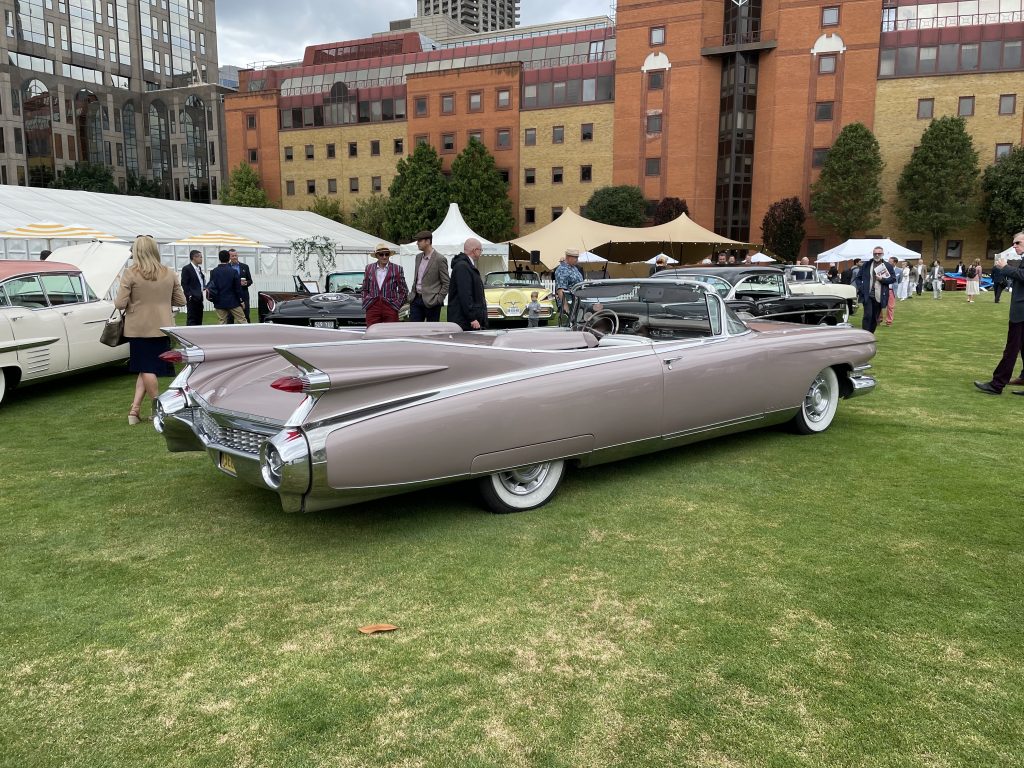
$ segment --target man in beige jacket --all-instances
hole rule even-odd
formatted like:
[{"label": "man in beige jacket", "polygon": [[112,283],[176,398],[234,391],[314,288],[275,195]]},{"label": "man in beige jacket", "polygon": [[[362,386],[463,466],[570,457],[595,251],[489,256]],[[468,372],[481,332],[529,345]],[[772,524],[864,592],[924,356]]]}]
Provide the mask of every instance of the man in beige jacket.
[{"label": "man in beige jacket", "polygon": [[439,322],[441,310],[449,289],[449,276],[448,263],[444,256],[432,248],[432,232],[424,230],[416,235],[417,246],[420,252],[417,256],[409,289],[410,322]]}]

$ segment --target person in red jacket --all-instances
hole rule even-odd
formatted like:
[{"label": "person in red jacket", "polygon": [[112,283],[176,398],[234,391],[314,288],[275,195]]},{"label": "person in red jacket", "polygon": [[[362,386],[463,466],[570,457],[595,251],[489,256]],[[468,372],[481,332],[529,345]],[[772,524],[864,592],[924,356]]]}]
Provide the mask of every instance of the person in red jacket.
[{"label": "person in red jacket", "polygon": [[402,267],[389,261],[393,251],[385,244],[379,243],[373,252],[377,262],[368,265],[365,270],[362,288],[362,305],[366,315],[366,327],[382,322],[398,322],[400,309],[407,299],[408,289]]}]

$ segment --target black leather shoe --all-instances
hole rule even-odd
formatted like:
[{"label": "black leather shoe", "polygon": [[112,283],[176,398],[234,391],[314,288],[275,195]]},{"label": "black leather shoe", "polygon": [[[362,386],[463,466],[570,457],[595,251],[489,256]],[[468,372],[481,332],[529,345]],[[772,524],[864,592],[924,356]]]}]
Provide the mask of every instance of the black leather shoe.
[{"label": "black leather shoe", "polygon": [[975,387],[981,391],[993,395],[1000,395],[1001,391],[996,389],[988,382],[974,381]]},{"label": "black leather shoe", "polygon": [[1012,392],[1013,393],[1011,394],[1024,396],[1024,390],[1016,390]]}]

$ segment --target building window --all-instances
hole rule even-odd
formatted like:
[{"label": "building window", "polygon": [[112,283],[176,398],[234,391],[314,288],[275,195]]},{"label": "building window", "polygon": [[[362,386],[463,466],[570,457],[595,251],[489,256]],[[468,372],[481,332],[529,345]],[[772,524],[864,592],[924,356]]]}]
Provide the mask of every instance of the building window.
[{"label": "building window", "polygon": [[534,185],[536,180],[535,169],[533,168],[524,168],[524,185]]},{"label": "building window", "polygon": [[423,117],[428,115],[428,101],[426,96],[419,96],[414,99],[414,113],[416,117]]},{"label": "building window", "polygon": [[1009,155],[1011,153],[1013,144],[1007,143],[997,143],[995,147],[995,159],[998,160]]},{"label": "building window", "polygon": [[821,27],[837,26],[840,21],[840,10],[839,6],[828,6],[821,9]]},{"label": "building window", "polygon": [[348,142],[348,157],[358,157],[358,142]]},{"label": "building window", "polygon": [[380,156],[380,140],[371,140],[370,144],[370,148],[371,156]]},{"label": "building window", "polygon": [[1016,94],[1002,94],[999,99],[999,115],[1011,115],[1015,114],[1016,108]]},{"label": "building window", "polygon": [[441,114],[454,114],[454,107],[455,99],[454,94],[441,94]]},{"label": "building window", "polygon": [[359,192],[359,181],[358,177],[351,177],[349,180],[349,191],[353,193]]},{"label": "building window", "polygon": [[335,144],[331,143],[326,145],[326,157],[329,159],[334,159],[336,156],[336,151]]},{"label": "building window", "polygon": [[830,101],[826,102],[818,102],[815,106],[815,121],[830,121],[833,119],[834,103],[835,102]]},{"label": "building window", "polygon": [[934,112],[934,98],[928,98],[926,99],[919,99],[917,106],[917,119],[932,119]]},{"label": "building window", "polygon": [[837,54],[823,54],[818,56],[818,74],[833,74],[836,72],[837,64]]},{"label": "building window", "polygon": [[315,155],[314,149],[314,145],[305,145],[305,160],[313,160]]},{"label": "building window", "polygon": [[561,216],[563,212],[563,208],[559,206],[560,207],[552,207],[551,211],[551,215],[552,221],[556,220]]},{"label": "building window", "polygon": [[404,139],[400,138],[395,138],[393,146],[393,154],[404,154]]},{"label": "building window", "polygon": [[580,181],[584,183],[588,183],[592,181],[592,165],[582,165],[580,168]]},{"label": "building window", "polygon": [[828,152],[828,148],[816,148],[812,150],[812,167],[817,168],[821,167],[824,165]]},{"label": "building window", "polygon": [[503,182],[507,187],[510,181],[510,173],[508,169],[498,169],[499,176]]},{"label": "building window", "polygon": [[288,180],[290,181],[286,181],[285,188],[286,186],[286,196],[294,196],[295,192],[295,186],[294,181]]},{"label": "building window", "polygon": [[254,129],[257,127],[255,114],[249,113],[251,114],[246,114],[246,125],[247,129]]},{"label": "building window", "polygon": [[285,161],[289,161],[289,162],[293,160],[293,147],[287,145],[284,149],[284,157]]},{"label": "building window", "polygon": [[957,261],[962,257],[962,240],[946,240],[946,259],[950,260]]},{"label": "building window", "polygon": [[646,118],[646,134],[660,134],[662,131],[662,116],[660,112],[656,114],[649,114]]},{"label": "building window", "polygon": [[468,93],[468,110],[471,112],[478,112],[482,110],[482,92],[478,91]]},{"label": "building window", "polygon": [[371,176],[371,191],[374,193],[380,193],[382,190],[382,177],[378,176]]},{"label": "building window", "polygon": [[316,184],[315,180],[307,180],[306,183],[307,194],[314,195],[316,194]]},{"label": "building window", "polygon": [[965,117],[974,116],[975,97],[971,96],[960,96],[958,102],[958,116]]},{"label": "building window", "polygon": [[537,132],[535,128],[527,128],[524,132],[524,146],[535,146],[536,142]]},{"label": "building window", "polygon": [[425,134],[414,136],[414,142],[417,146],[420,145],[425,145],[429,144],[429,136]]},{"label": "building window", "polygon": [[509,149],[511,145],[510,142],[510,129],[504,128],[496,130],[496,145],[497,149]]},{"label": "building window", "polygon": [[907,240],[904,245],[909,249],[914,251],[918,253],[923,253],[923,240]]},{"label": "building window", "polygon": [[647,80],[648,90],[662,90],[664,87],[664,71],[657,71],[648,73]]},{"label": "building window", "polygon": [[553,126],[552,131],[552,144],[560,144],[564,143],[564,126]]},{"label": "building window", "polygon": [[664,45],[666,40],[666,28],[663,26],[650,27],[649,34],[649,41],[651,46],[657,46]]},{"label": "building window", "polygon": [[581,125],[581,142],[587,142],[592,141],[594,136],[594,130],[593,123],[585,123]]},{"label": "building window", "polygon": [[656,177],[661,175],[661,160],[660,156],[655,158],[646,158],[645,163],[645,176],[650,177]]},{"label": "building window", "polygon": [[337,180],[334,178],[327,179],[328,194],[337,194]]},{"label": "building window", "polygon": [[496,105],[498,109],[507,109],[511,107],[511,91],[508,89],[498,89],[496,93]]},{"label": "building window", "polygon": [[483,144],[483,132],[478,129],[467,131],[467,142],[475,139],[475,140]]},{"label": "building window", "polygon": [[442,153],[451,153],[455,152],[455,134],[451,133],[447,134],[442,134],[441,139],[441,149]]},{"label": "building window", "polygon": [[559,184],[563,183],[563,167],[552,167],[551,174],[552,184]]},{"label": "building window", "polygon": [[531,224],[536,223],[536,215],[535,208],[529,207],[524,209],[524,223]]},{"label": "building window", "polygon": [[248,150],[248,161],[250,165],[255,165],[258,161],[258,150],[252,148]]}]

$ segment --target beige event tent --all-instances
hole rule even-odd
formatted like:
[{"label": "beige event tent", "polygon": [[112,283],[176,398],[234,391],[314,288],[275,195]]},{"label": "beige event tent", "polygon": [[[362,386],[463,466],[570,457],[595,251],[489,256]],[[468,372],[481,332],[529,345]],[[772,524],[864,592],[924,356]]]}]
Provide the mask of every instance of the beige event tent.
[{"label": "beige event tent", "polygon": [[695,263],[714,252],[727,249],[750,249],[757,245],[732,240],[701,227],[684,214],[670,222],[658,226],[637,228],[619,227],[589,220],[578,215],[569,208],[562,215],[550,224],[528,235],[509,241],[509,257],[519,260],[529,259],[530,251],[539,250],[541,262],[549,269],[553,269],[564,255],[566,248],[592,252],[610,261],[624,264],[644,261],[663,252],[683,263]]}]

